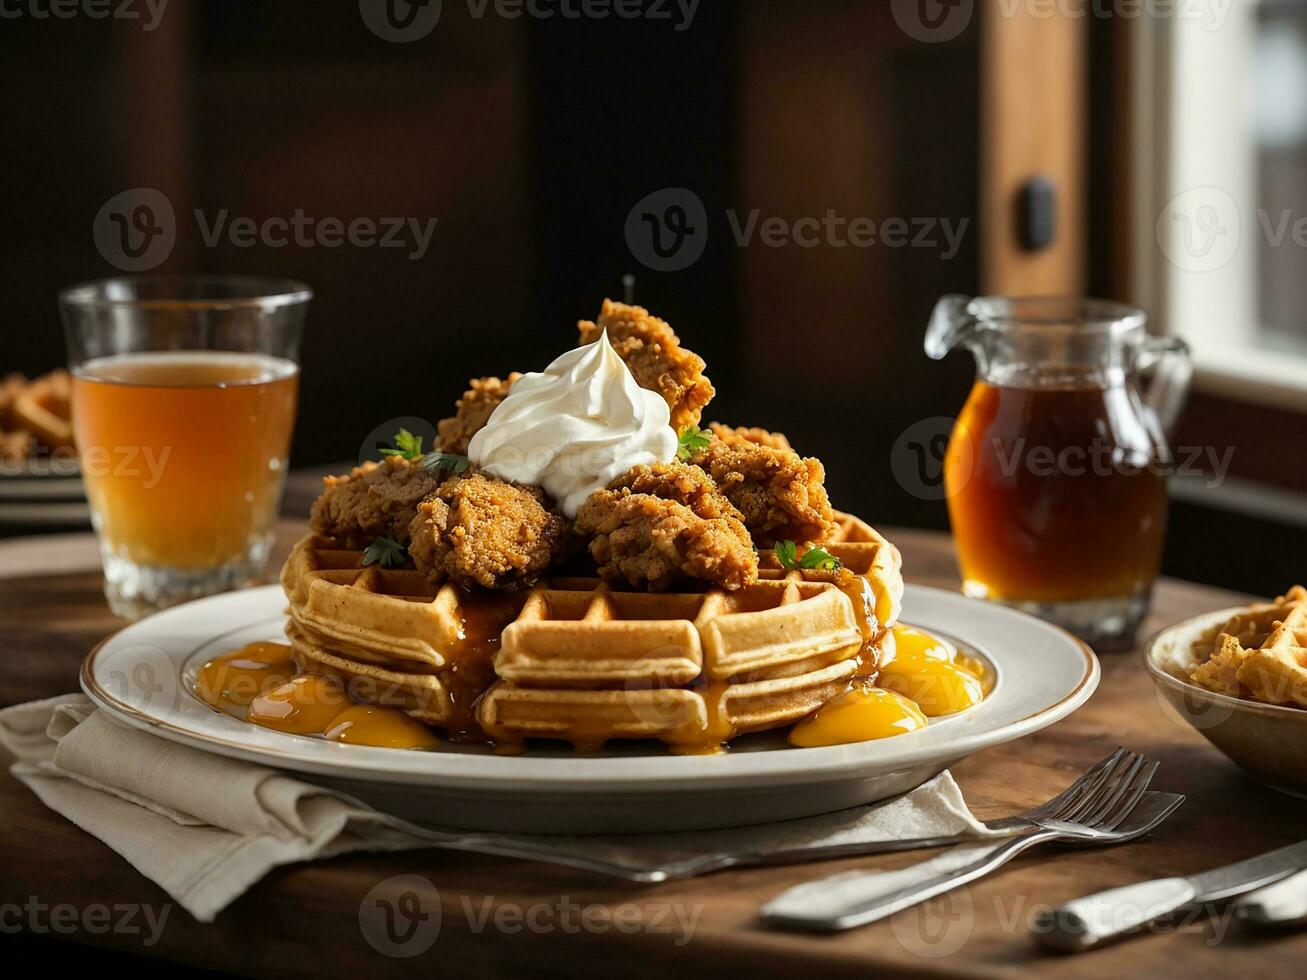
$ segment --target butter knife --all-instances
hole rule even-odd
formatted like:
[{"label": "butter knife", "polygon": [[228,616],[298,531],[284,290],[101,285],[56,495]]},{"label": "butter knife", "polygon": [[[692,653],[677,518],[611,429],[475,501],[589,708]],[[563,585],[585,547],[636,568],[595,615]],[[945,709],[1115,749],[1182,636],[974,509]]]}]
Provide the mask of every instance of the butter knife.
[{"label": "butter knife", "polygon": [[1275,883],[1240,896],[1234,904],[1235,915],[1242,922],[1253,927],[1284,928],[1307,924],[1307,871],[1301,871]]},{"label": "butter knife", "polygon": [[1036,920],[1035,933],[1040,944],[1063,952],[1088,949],[1133,933],[1155,920],[1188,906],[1226,899],[1283,879],[1307,867],[1307,840],[1248,859],[1187,877],[1161,878],[1091,894],[1041,914]]}]

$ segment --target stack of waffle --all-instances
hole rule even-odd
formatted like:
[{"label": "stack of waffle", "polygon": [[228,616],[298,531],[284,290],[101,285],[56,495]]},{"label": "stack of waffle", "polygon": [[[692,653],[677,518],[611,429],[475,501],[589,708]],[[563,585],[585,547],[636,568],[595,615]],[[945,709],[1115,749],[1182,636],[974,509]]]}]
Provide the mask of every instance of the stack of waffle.
[{"label": "stack of waffle", "polygon": [[289,634],[300,668],[341,676],[356,700],[392,704],[452,734],[487,737],[502,745],[516,745],[531,737],[562,739],[582,748],[597,748],[610,739],[658,739],[682,751],[711,750],[735,735],[794,723],[845,689],[896,620],[902,589],[898,551],[861,520],[840,514],[840,533],[827,550],[842,561],[842,571],[786,570],[766,555],[756,584],[735,592],[642,593],[615,591],[598,578],[551,577],[516,595],[465,592],[451,585],[432,585],[413,569],[361,568],[361,555],[313,535],[299,542],[283,571],[282,582],[290,601]]},{"label": "stack of waffle", "polygon": [[1199,664],[1190,677],[1196,684],[1218,693],[1276,704],[1294,704],[1307,708],[1307,590],[1297,586],[1271,603],[1254,605],[1206,631],[1194,642],[1192,651]]}]

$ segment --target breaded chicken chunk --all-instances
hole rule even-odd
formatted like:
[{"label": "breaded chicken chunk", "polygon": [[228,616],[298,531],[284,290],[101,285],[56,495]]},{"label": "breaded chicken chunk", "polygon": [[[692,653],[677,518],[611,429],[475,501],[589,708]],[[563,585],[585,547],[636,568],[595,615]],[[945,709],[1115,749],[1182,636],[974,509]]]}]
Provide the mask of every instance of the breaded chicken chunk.
[{"label": "breaded chicken chunk", "polygon": [[746,442],[775,449],[790,450],[793,448],[784,433],[773,432],[757,427],[731,427],[719,422],[711,422],[709,428],[713,435],[725,442]]},{"label": "breaded chicken chunk", "polygon": [[678,461],[638,465],[608,484],[609,491],[626,489],[635,494],[647,494],[686,505],[700,518],[709,519],[728,517],[743,521],[741,514],[721,491],[706,471],[699,467]]},{"label": "breaded chicken chunk", "polygon": [[443,452],[466,456],[471,438],[485,425],[490,416],[507,395],[512,385],[522,376],[520,372],[512,372],[505,380],[492,376],[470,380],[468,389],[456,403],[456,415],[440,420],[437,425],[438,448]]},{"label": "breaded chicken chunk", "polygon": [[712,384],[703,374],[705,363],[701,357],[684,348],[668,323],[651,315],[645,309],[604,299],[597,322],[579,321],[581,345],[595,342],[605,330],[609,341],[627,365],[639,386],[660,394],[668,404],[671,416],[670,424],[678,433],[686,427],[698,424],[703,409],[716,394]]},{"label": "breaded chicken chunk", "polygon": [[726,496],[742,514],[746,526],[759,546],[769,546],[782,539],[818,544],[828,541],[836,531],[833,512],[824,485],[824,467],[816,458],[801,458],[791,450],[776,449],[743,440],[725,440],[714,438],[705,447],[694,452],[690,461],[707,471]]},{"label": "breaded chicken chunk", "polygon": [[638,467],[614,483],[630,485],[604,489],[592,494],[577,512],[576,531],[591,539],[589,548],[603,578],[660,592],[685,579],[698,579],[735,591],[757,580],[758,559],[749,535],[734,508],[711,486],[711,482],[672,469],[680,464]]},{"label": "breaded chicken chunk", "polygon": [[345,476],[329,476],[324,479],[325,491],[312,505],[310,522],[313,529],[352,547],[362,547],[378,536],[402,542],[407,538],[409,526],[417,513],[418,504],[437,489],[441,481],[423,466],[421,461],[392,456],[381,461],[364,463]]},{"label": "breaded chicken chunk", "polygon": [[478,473],[448,478],[428,499],[422,502],[409,528],[409,554],[418,569],[434,582],[449,580],[463,586],[479,586],[491,589],[512,589],[530,582],[564,554],[570,532],[567,520],[551,506],[543,490],[506,482]]}]

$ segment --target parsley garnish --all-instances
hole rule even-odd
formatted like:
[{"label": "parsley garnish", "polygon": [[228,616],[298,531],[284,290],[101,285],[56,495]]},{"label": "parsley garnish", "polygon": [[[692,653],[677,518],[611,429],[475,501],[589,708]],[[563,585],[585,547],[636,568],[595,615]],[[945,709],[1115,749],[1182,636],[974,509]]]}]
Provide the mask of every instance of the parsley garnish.
[{"label": "parsley garnish", "polygon": [[711,433],[703,431],[696,425],[690,425],[681,431],[678,437],[678,443],[677,458],[683,461],[688,461],[694,453],[707,447],[712,439]]},{"label": "parsley garnish", "polygon": [[819,547],[810,548],[801,557],[797,557],[797,548],[794,542],[789,540],[780,540],[773,546],[773,553],[783,568],[795,570],[810,570],[835,571],[842,567],[841,560],[824,549]]},{"label": "parsley garnish", "polygon": [[405,428],[400,428],[393,438],[395,448],[381,449],[382,456],[399,456],[407,460],[417,459],[422,456],[422,449],[423,437],[412,433]]},{"label": "parsley garnish", "polygon": [[422,460],[423,466],[434,474],[446,471],[456,474],[463,474],[469,468],[469,459],[465,456],[441,452],[432,452],[425,455]]},{"label": "parsley garnish", "polygon": [[408,560],[406,546],[386,537],[377,537],[364,550],[362,562],[366,566],[380,563],[384,568],[402,564]]}]

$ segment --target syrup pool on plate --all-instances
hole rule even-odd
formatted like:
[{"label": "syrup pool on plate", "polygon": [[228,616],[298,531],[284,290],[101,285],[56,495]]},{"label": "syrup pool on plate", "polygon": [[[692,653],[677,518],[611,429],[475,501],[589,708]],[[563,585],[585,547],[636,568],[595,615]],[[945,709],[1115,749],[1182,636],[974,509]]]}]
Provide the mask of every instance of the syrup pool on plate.
[{"label": "syrup pool on plate", "polygon": [[259,641],[207,661],[199,670],[194,693],[212,707],[262,727],[293,734],[315,736],[342,743],[406,749],[434,749],[440,742],[434,731],[394,706],[355,703],[338,677],[319,673],[299,673],[288,644]]},{"label": "syrup pool on plate", "polygon": [[874,672],[858,678],[852,688],[795,725],[788,736],[791,743],[802,748],[849,743],[895,736],[924,728],[930,718],[956,713],[979,704],[985,695],[983,669],[976,660],[961,653],[951,644],[924,631],[901,624],[892,628],[893,643],[887,643]]}]

